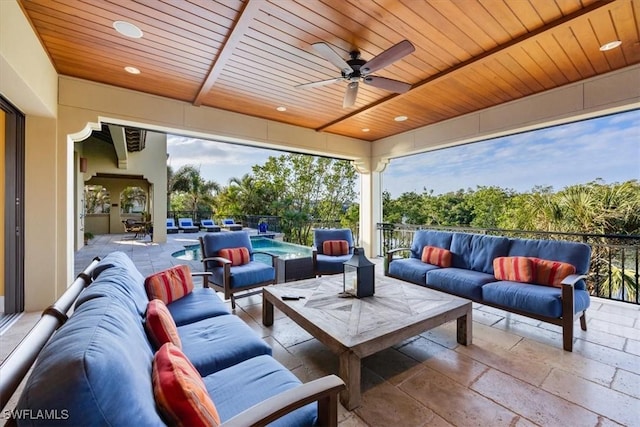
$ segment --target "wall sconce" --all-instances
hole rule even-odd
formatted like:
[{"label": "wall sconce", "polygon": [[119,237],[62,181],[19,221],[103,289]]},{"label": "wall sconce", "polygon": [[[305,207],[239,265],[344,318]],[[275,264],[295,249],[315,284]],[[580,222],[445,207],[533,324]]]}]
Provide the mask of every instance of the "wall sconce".
[{"label": "wall sconce", "polygon": [[80,157],[79,160],[79,164],[80,172],[84,173],[87,172],[88,163],[87,158],[83,157]]}]

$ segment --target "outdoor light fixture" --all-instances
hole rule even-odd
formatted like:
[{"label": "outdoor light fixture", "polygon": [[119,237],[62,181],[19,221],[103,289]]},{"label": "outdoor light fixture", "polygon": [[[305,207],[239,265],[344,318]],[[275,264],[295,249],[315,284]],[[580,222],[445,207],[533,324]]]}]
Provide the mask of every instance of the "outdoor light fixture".
[{"label": "outdoor light fixture", "polygon": [[128,73],[133,74],[140,74],[140,70],[138,68],[131,66],[127,66],[124,68]]},{"label": "outdoor light fixture", "polygon": [[127,37],[134,38],[139,38],[143,37],[143,33],[141,29],[135,25],[131,23],[124,21],[115,21],[112,25],[115,30],[119,33]]},{"label": "outdoor light fixture", "polygon": [[343,296],[354,296],[358,298],[373,296],[375,290],[374,281],[375,277],[374,270],[375,265],[371,261],[366,258],[364,248],[354,248],[354,252],[352,258],[344,263],[343,282]]}]

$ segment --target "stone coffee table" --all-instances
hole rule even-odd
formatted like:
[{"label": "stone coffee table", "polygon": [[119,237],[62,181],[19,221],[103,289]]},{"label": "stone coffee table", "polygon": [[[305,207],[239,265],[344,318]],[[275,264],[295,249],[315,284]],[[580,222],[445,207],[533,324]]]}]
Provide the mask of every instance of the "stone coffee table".
[{"label": "stone coffee table", "polygon": [[[361,371],[361,359],[449,321],[457,320],[457,342],[468,346],[472,341],[472,303],[468,300],[388,277],[376,276],[374,296],[360,299],[354,298],[342,298],[338,295],[342,290],[342,275],[335,275],[270,286],[263,288],[263,324],[269,326],[273,324],[275,306],[322,343],[339,356],[339,375],[345,382],[347,387],[340,397],[342,403],[349,411],[359,406],[361,397],[360,381]],[[298,300],[282,300],[283,295],[304,296]]]}]

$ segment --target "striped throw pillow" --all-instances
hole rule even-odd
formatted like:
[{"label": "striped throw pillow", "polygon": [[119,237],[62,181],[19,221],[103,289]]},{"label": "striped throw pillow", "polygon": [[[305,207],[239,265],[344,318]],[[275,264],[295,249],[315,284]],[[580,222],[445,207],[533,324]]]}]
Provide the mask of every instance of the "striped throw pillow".
[{"label": "striped throw pillow", "polygon": [[347,255],[349,252],[349,243],[345,240],[328,240],[323,242],[322,253],[326,255],[332,256],[336,256]]},{"label": "striped throw pillow", "polygon": [[534,274],[533,261],[527,257],[515,256],[513,257],[498,257],[493,260],[494,275],[497,280],[512,281],[526,283],[534,283]]},{"label": "striped throw pillow", "polygon": [[180,339],[175,322],[165,304],[159,299],[154,299],[148,303],[147,308],[144,327],[150,340],[156,349],[161,347],[165,343],[170,342],[179,348],[182,348]]},{"label": "striped throw pillow", "polygon": [[247,264],[250,262],[250,257],[249,250],[245,247],[238,247],[240,248],[235,248],[221,249],[218,253],[219,257],[225,258],[231,261],[231,266],[237,266]]},{"label": "striped throw pillow", "polygon": [[425,246],[423,249],[421,259],[422,262],[441,267],[445,268],[451,266],[452,259],[452,255],[450,251],[446,249],[441,248],[432,246]]},{"label": "striped throw pillow", "polygon": [[179,348],[170,343],[166,343],[155,353],[152,370],[152,382],[155,401],[160,410],[166,418],[170,425],[190,427],[204,427],[219,426],[221,422],[218,412],[206,389],[204,382],[195,368]]},{"label": "striped throw pillow", "polygon": [[557,287],[562,287],[561,282],[568,276],[576,273],[576,269],[573,265],[566,263],[557,261],[535,258],[531,258],[533,264],[534,272],[533,283]]},{"label": "striped throw pillow", "polygon": [[145,288],[149,300],[158,299],[162,300],[166,305],[192,292],[194,288],[190,269],[188,265],[179,265],[149,276],[145,280]]}]

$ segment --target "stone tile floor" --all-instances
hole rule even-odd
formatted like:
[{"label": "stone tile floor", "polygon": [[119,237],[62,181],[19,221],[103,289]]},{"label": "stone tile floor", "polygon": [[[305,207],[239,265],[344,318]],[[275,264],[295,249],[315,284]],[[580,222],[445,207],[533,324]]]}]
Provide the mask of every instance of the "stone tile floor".
[{"label": "stone tile floor", "polygon": [[[640,306],[594,298],[588,313],[588,332],[577,328],[573,353],[563,351],[559,327],[478,304],[474,305],[473,344],[467,347],[457,344],[455,337],[455,321],[412,338],[394,347],[364,359],[362,377],[363,399],[361,407],[350,412],[341,407],[339,414],[340,426],[539,426],[640,426]],[[337,357],[277,310],[274,325],[267,328],[261,324],[261,296],[238,299],[236,313],[273,347],[275,357],[305,382],[338,371]],[[90,244],[76,253],[76,272],[81,271],[94,256],[103,256],[114,250],[124,251],[131,257],[144,275],[181,263],[189,263],[195,271],[201,271],[200,262],[174,259],[170,254],[196,242],[199,234],[169,234],[167,244],[152,244],[146,239],[134,240],[124,235],[97,236]],[[0,356],[4,358],[9,351],[37,320],[39,313],[28,313],[0,338]]]}]

